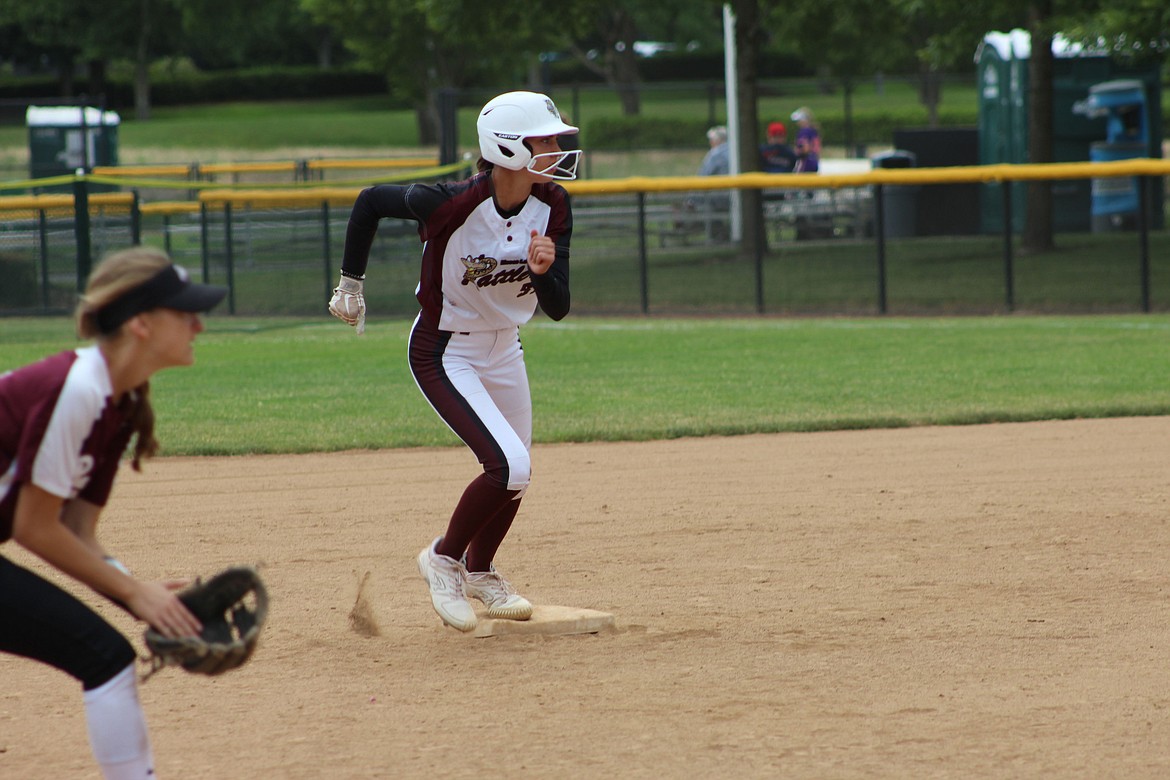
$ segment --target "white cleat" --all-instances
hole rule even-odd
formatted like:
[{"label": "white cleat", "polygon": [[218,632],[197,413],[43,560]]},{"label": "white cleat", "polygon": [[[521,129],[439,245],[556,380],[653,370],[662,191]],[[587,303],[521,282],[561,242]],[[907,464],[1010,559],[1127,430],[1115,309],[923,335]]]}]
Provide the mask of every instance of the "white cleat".
[{"label": "white cleat", "polygon": [[495,570],[494,565],[489,572],[467,572],[464,587],[467,596],[477,599],[487,607],[488,617],[516,620],[526,620],[531,617],[533,610],[531,603],[519,594],[514,587]]},{"label": "white cleat", "polygon": [[447,556],[436,554],[435,549],[442,537],[437,537],[429,547],[422,549],[417,558],[418,567],[421,575],[427,580],[433,607],[444,623],[460,631],[466,632],[475,629],[477,619],[474,610],[465,596],[464,589],[466,570],[459,562]]}]

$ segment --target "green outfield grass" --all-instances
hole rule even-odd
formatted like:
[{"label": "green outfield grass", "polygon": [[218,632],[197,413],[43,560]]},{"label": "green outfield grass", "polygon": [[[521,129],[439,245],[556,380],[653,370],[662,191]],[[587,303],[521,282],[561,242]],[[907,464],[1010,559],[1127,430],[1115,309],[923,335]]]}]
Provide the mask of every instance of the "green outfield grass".
[{"label": "green outfield grass", "polygon": [[[522,330],[534,397],[537,442],[649,440],[669,437],[1164,414],[1170,413],[1170,361],[1166,360],[1170,315],[1151,316],[795,319],[709,319],[571,318],[560,324],[539,318]],[[154,383],[160,435],[166,454],[247,454],[449,445],[459,444],[419,395],[404,361],[409,319],[373,321],[362,338],[334,320],[251,319],[212,316],[197,346],[197,366],[160,372]],[[76,344],[69,320],[59,319],[0,319],[0,372]]]}]

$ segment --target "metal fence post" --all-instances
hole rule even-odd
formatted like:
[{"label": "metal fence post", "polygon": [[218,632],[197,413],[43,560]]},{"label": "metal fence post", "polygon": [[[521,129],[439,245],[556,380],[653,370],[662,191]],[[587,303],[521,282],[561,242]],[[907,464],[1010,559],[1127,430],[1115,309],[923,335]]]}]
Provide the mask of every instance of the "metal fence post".
[{"label": "metal fence post", "polygon": [[764,261],[767,242],[765,224],[762,212],[762,193],[758,193],[755,203],[757,216],[755,220],[757,236],[754,247],[755,278],[756,296],[756,309],[758,314],[763,314],[765,310],[764,269]]},{"label": "metal fence post", "polygon": [[438,97],[440,144],[440,165],[449,165],[455,163],[458,159],[458,137],[457,126],[458,90],[450,88],[439,89]]},{"label": "metal fence post", "polygon": [[77,255],[77,289],[79,293],[84,291],[91,268],[92,260],[87,181],[83,169],[77,169],[73,183],[74,205],[74,227]]},{"label": "metal fence post", "polygon": [[648,314],[648,263],[646,233],[645,192],[640,190],[637,195],[639,249],[639,265],[641,308],[642,315]]},{"label": "metal fence post", "polygon": [[[567,123],[578,127],[583,127],[583,119],[581,115],[580,98],[580,86],[576,81],[571,86],[571,114],[568,118]],[[592,155],[584,155],[584,165],[583,178],[588,179],[592,178]]]},{"label": "metal fence post", "polygon": [[883,315],[887,313],[886,250],[885,244],[883,184],[875,184],[874,191],[875,223],[875,232],[877,251],[878,300],[878,312]]},{"label": "metal fence post", "polygon": [[322,201],[323,254],[323,265],[325,289],[325,300],[329,300],[332,295],[331,244],[330,227],[330,211],[328,201]]},{"label": "metal fence post", "polygon": [[201,253],[202,271],[202,280],[206,285],[210,280],[210,245],[209,236],[210,232],[208,214],[208,209],[206,203],[200,203],[200,210]]},{"label": "metal fence post", "polygon": [[130,211],[130,226],[132,242],[135,245],[141,245],[141,217],[139,193],[138,190],[133,190]]},{"label": "metal fence post", "polygon": [[224,218],[226,278],[228,290],[228,314],[236,314],[234,280],[234,255],[232,225],[232,208],[230,202],[225,201],[224,208]]},{"label": "metal fence post", "polygon": [[1014,311],[1014,279],[1012,238],[1013,234],[1012,213],[1012,181],[1004,180],[1001,184],[1003,195],[1002,199],[1003,213],[1003,249],[1005,292],[1005,305],[1008,312]]},{"label": "metal fence post", "polygon": [[1139,235],[1141,287],[1141,304],[1143,313],[1150,313],[1150,269],[1149,246],[1149,205],[1150,199],[1148,190],[1149,176],[1138,176],[1137,181],[1139,196],[1139,206],[1136,218]]},{"label": "metal fence post", "polygon": [[49,261],[48,244],[48,226],[46,210],[42,208],[38,213],[39,241],[41,268],[41,281],[42,307],[47,312],[49,308],[49,276],[48,265]]}]

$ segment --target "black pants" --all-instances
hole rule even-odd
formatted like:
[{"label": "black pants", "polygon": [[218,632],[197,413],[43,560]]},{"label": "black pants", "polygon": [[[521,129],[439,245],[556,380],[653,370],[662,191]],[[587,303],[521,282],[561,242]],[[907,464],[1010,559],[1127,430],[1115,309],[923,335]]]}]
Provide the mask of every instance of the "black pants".
[{"label": "black pants", "polygon": [[0,556],[0,651],[37,660],[62,670],[80,681],[85,690],[96,688],[110,680],[136,659],[135,650],[125,637],[85,604],[52,583]]}]

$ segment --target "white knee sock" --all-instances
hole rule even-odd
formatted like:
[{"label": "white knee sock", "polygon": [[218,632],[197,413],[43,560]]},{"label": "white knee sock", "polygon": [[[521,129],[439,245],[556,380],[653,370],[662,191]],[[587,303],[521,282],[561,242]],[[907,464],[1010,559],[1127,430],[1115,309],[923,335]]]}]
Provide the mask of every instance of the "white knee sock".
[{"label": "white knee sock", "polygon": [[154,777],[153,758],[143,711],[139,702],[134,664],[132,663],[108,682],[97,688],[84,692],[84,703],[91,748],[106,780],[141,780]]}]

